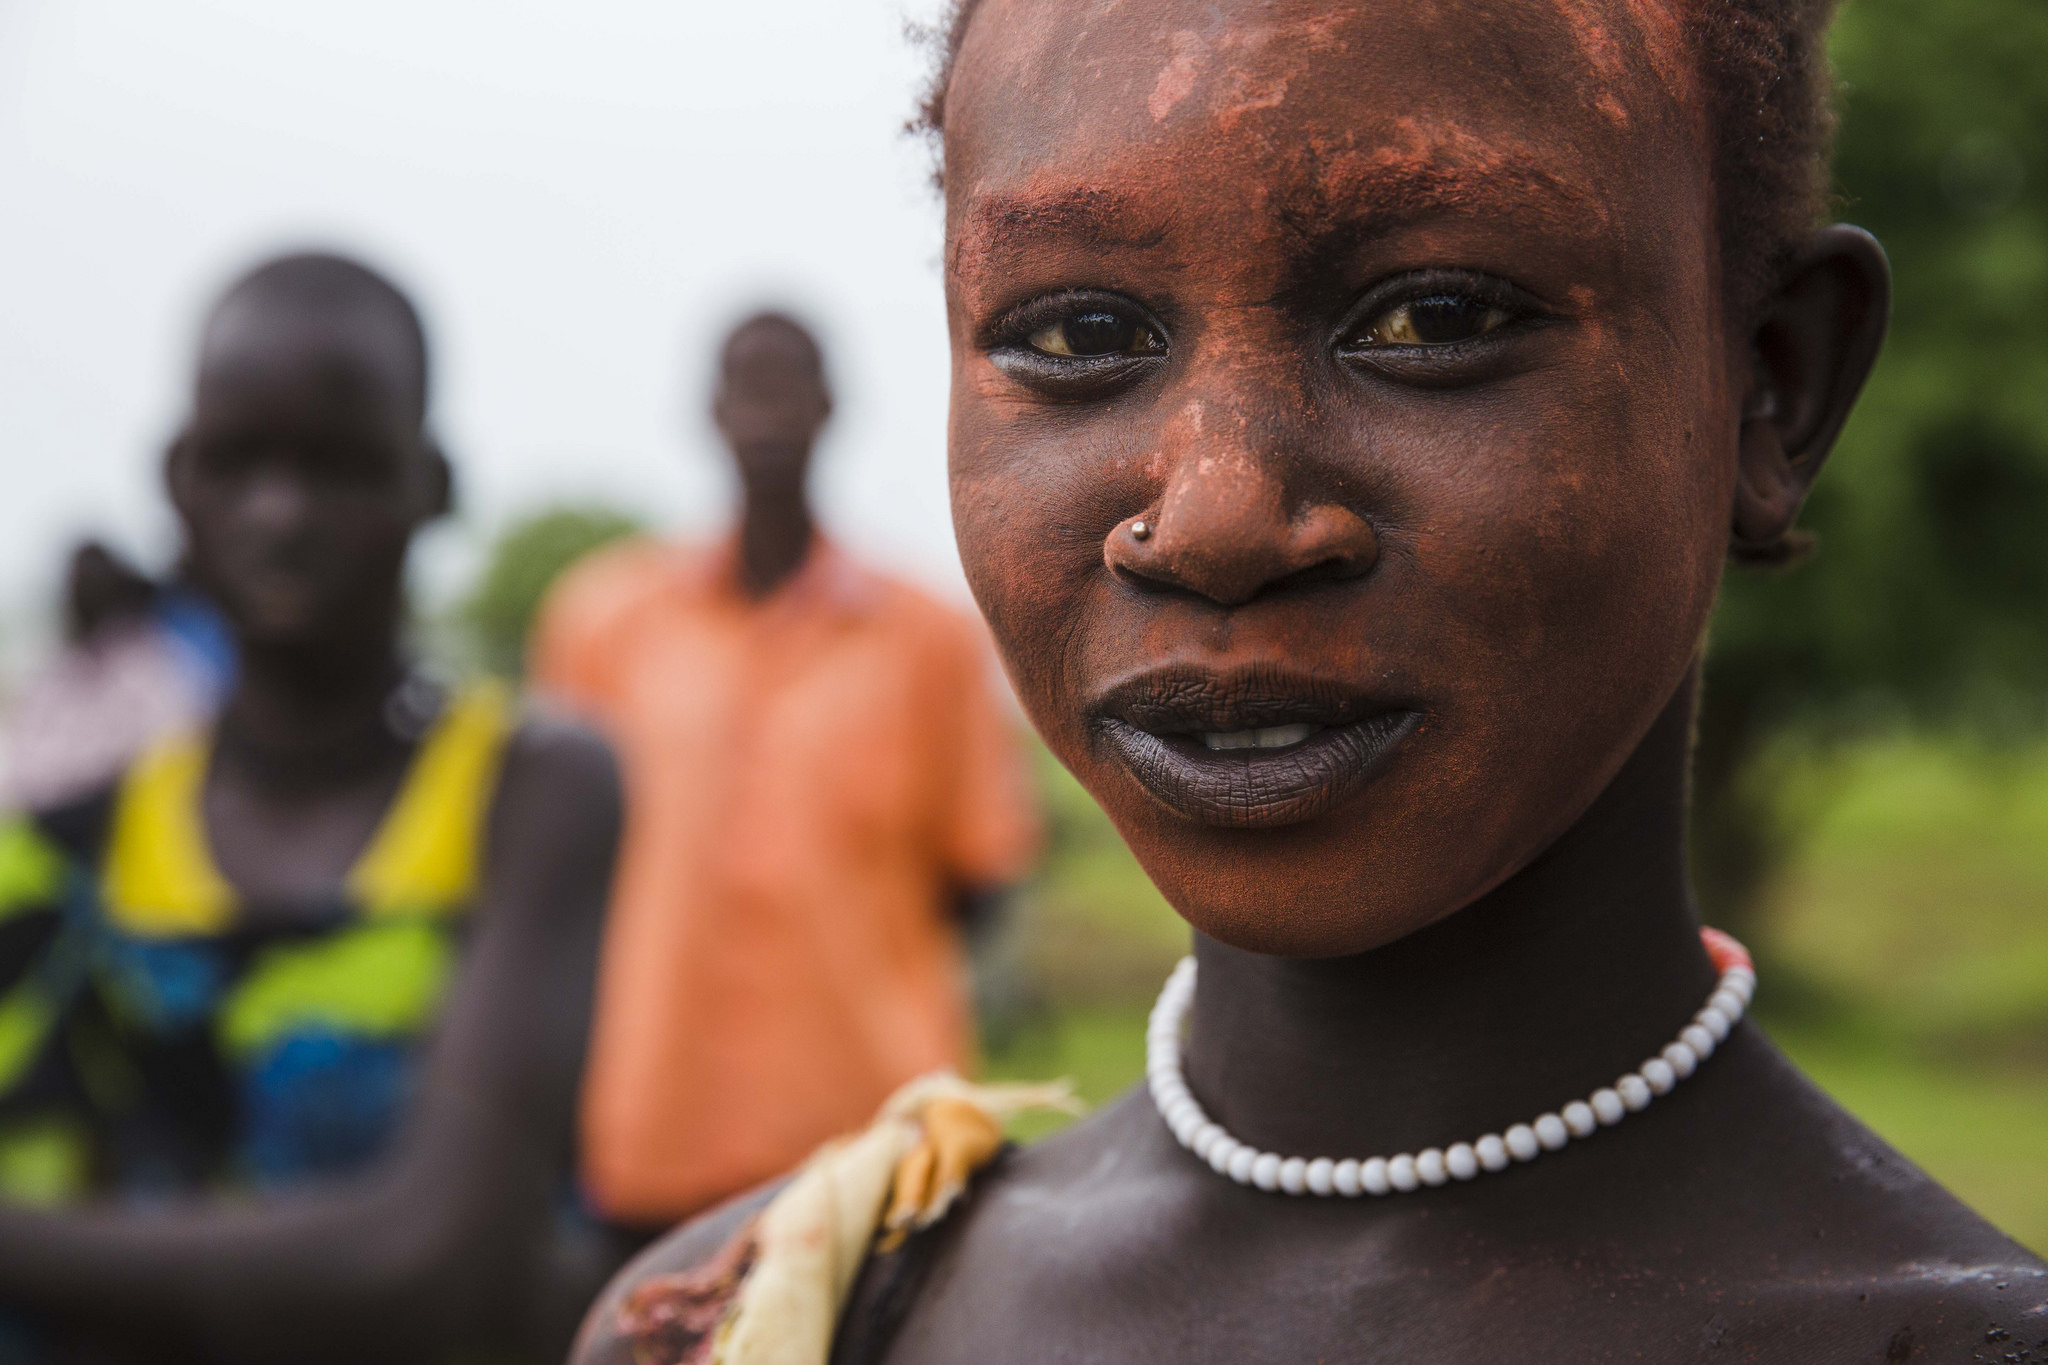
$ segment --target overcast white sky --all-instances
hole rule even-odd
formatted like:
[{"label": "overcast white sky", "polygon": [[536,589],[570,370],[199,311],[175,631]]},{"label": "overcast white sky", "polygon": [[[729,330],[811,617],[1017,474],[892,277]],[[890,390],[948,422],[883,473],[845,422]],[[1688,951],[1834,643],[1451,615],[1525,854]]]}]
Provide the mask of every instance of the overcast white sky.
[{"label": "overcast white sky", "polygon": [[818,321],[841,398],[820,478],[826,518],[853,546],[945,591],[961,593],[942,481],[946,360],[938,269],[939,217],[923,145],[901,134],[926,58],[903,39],[904,20],[937,9],[933,0],[0,0],[0,614],[15,620],[50,591],[59,554],[80,532],[98,532],[156,563],[172,543],[155,475],[159,448],[177,420],[197,316],[219,285],[263,253],[313,243],[359,252],[413,290],[436,346],[435,421],[458,464],[463,506],[457,522],[431,536],[416,567],[430,598],[462,583],[481,543],[510,516],[557,499],[604,500],[686,532],[716,525],[729,497],[701,412],[709,353],[723,324],[755,301],[788,301]]}]

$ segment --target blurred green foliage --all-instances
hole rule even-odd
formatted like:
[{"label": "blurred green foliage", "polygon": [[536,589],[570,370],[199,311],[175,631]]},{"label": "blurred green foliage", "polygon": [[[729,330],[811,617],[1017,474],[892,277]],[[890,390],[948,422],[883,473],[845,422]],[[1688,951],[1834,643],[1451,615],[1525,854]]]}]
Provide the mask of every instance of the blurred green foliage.
[{"label": "blurred green foliage", "polygon": [[1026,892],[1017,913],[1016,963],[1039,994],[1061,1004],[1148,1002],[1175,961],[1188,951],[1189,929],[1144,874],[1101,808],[1042,745],[1032,745],[1048,823],[1048,849],[1037,880]]},{"label": "blurred green foliage", "polygon": [[1731,571],[1714,625],[1701,723],[1695,853],[1709,916],[1743,928],[1754,920],[1754,897],[1789,851],[1741,775],[1787,726],[1855,730],[1891,716],[1995,731],[2038,726],[2048,669],[2048,218],[2048,6],[2036,0],[1849,0],[1835,31],[1834,52],[1844,91],[1836,168],[1841,217],[1871,229],[1887,245],[1897,277],[1893,324],[1886,350],[1802,521],[1818,538],[1818,554],[1788,571]]},{"label": "blurred green foliage", "polygon": [[514,679],[523,673],[526,640],[536,610],[559,574],[581,557],[606,543],[642,532],[643,524],[627,514],[599,507],[567,507],[544,510],[512,523],[493,543],[481,581],[459,610],[463,623],[471,634],[480,663],[489,670]]},{"label": "blurred green foliage", "polygon": [[1932,1058],[2048,1061],[2048,742],[1992,745],[1970,735],[1899,731],[1841,745],[1809,732],[1785,734],[1748,780],[1762,787],[1793,854],[1765,890],[1759,948],[1800,975],[1808,1015],[1826,1018],[1838,1031]]}]

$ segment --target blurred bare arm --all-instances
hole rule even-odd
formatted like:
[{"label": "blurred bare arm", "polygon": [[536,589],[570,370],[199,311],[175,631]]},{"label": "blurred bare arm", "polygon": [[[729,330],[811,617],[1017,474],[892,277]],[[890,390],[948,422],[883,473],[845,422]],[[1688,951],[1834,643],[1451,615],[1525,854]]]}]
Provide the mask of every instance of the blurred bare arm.
[{"label": "blurred bare arm", "polygon": [[494,1316],[511,1314],[552,1222],[573,1147],[574,1117],[603,913],[620,820],[620,786],[609,750],[582,731],[528,725],[511,744],[493,811],[473,939],[430,1056],[418,1099],[393,1152],[362,1177],[246,1203],[206,1198],[147,1212],[89,1208],[49,1213],[0,1209],[0,1300],[121,1343],[144,1343],[152,1360],[400,1360],[431,1357]]}]

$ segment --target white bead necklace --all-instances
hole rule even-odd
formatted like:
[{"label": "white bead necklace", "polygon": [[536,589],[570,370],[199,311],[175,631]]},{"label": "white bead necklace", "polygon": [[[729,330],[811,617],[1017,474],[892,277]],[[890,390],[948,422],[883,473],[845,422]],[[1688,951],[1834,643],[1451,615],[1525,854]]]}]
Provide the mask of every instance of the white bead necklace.
[{"label": "white bead necklace", "polygon": [[1209,1118],[1187,1088],[1180,1066],[1182,1028],[1194,995],[1197,967],[1193,957],[1183,958],[1169,977],[1152,1012],[1148,1029],[1148,1083],[1157,1108],[1177,1141],[1217,1172],[1242,1185],[1293,1195],[1378,1196],[1471,1179],[1482,1172],[1499,1172],[1514,1162],[1527,1162],[1643,1110],[1694,1072],[1742,1016],[1752,997],[1757,979],[1748,954],[1734,939],[1709,928],[1701,934],[1722,976],[1706,1004],[1671,1044],[1611,1085],[1503,1132],[1413,1154],[1355,1159],[1285,1157],[1241,1143]]}]

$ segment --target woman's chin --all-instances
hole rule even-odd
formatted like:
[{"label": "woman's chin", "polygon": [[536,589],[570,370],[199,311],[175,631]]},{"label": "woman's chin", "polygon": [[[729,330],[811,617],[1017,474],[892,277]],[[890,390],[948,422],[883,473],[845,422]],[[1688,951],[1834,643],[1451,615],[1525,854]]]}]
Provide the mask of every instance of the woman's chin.
[{"label": "woman's chin", "polygon": [[1313,959],[1348,956],[1377,949],[1428,926],[1448,913],[1431,904],[1373,894],[1324,865],[1324,876],[1274,877],[1271,870],[1238,862],[1202,867],[1146,868],[1165,898],[1198,934],[1241,951],[1268,956]]}]

